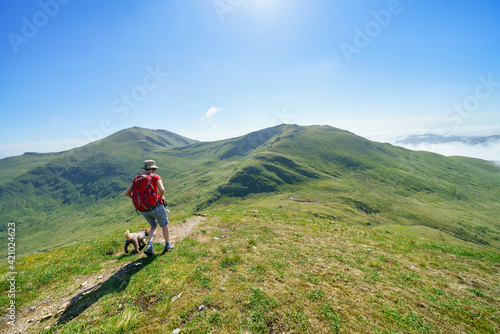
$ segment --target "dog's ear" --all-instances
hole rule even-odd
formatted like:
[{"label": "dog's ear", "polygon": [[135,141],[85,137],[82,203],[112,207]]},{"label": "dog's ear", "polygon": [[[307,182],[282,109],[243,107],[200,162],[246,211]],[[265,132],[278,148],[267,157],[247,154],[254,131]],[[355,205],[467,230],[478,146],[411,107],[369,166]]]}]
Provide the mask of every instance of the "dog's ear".
[{"label": "dog's ear", "polygon": [[150,229],[148,228],[143,228],[142,230],[144,231],[146,236],[149,236]]}]

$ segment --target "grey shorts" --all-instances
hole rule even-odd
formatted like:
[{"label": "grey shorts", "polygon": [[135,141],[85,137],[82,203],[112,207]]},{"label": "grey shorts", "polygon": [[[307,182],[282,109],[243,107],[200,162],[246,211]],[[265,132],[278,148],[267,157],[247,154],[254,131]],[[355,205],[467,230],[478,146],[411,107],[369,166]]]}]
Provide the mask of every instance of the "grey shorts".
[{"label": "grey shorts", "polygon": [[164,227],[169,223],[167,214],[165,206],[160,204],[154,209],[150,211],[140,211],[140,212],[148,222],[150,224],[151,228],[155,228],[158,224],[162,227]]}]

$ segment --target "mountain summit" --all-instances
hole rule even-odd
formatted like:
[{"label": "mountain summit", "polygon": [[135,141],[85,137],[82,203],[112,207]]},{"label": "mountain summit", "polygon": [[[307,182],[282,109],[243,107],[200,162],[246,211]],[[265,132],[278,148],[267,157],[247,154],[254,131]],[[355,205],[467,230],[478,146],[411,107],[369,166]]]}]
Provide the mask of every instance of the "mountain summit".
[{"label": "mountain summit", "polygon": [[0,160],[0,214],[3,221],[15,221],[18,234],[19,254],[48,250],[75,241],[91,238],[104,231],[125,228],[137,219],[131,204],[122,192],[138,172],[143,160],[154,159],[159,167],[157,172],[164,180],[169,206],[173,214],[194,213],[211,208],[239,205],[245,202],[276,209],[289,210],[305,209],[314,215],[371,226],[424,226],[466,241],[500,248],[498,220],[500,188],[500,169],[493,164],[482,160],[459,157],[446,157],[426,152],[417,152],[386,144],[371,141],[346,131],[328,126],[279,125],[235,138],[212,142],[198,142],[164,130],[150,130],[136,127],[123,130],[103,139],[72,150],[55,154],[29,154]]}]

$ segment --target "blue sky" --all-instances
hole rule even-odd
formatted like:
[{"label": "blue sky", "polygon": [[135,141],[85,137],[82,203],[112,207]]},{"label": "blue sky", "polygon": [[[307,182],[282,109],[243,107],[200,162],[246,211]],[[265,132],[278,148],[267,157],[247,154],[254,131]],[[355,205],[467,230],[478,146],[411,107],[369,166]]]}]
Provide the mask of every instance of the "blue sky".
[{"label": "blue sky", "polygon": [[[0,3],[0,110],[2,118],[0,136],[0,158],[29,151],[47,152],[68,149],[133,126],[169,130],[197,140],[214,140],[232,137],[281,123],[312,124],[329,124],[375,140],[390,142],[407,134],[424,133],[482,135],[500,134],[500,3],[496,0],[471,1],[389,0],[155,0],[145,1],[45,0],[35,1],[17,0]],[[440,151],[436,146],[419,147],[444,153],[478,156],[500,160],[500,144],[495,146],[469,148],[463,152]]]}]

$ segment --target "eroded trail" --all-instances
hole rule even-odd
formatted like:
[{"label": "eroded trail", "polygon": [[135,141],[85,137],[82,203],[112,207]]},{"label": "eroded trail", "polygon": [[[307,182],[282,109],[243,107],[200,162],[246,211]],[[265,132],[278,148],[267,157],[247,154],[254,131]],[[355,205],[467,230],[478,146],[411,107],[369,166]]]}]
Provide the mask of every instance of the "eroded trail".
[{"label": "eroded trail", "polygon": [[[170,242],[174,243],[180,241],[185,238],[192,234],[193,230],[206,218],[202,216],[196,216],[187,219],[185,223],[170,226],[169,231],[170,229]],[[160,227],[156,231],[154,241],[156,243],[165,243],[165,240],[163,236]]]},{"label": "eroded trail", "polygon": [[[28,333],[32,331],[37,332],[41,329],[49,328],[58,322],[69,321],[83,312],[95,302],[93,296],[99,295],[115,280],[123,280],[132,275],[135,271],[140,270],[144,261],[152,261],[144,257],[142,253],[138,255],[131,255],[131,262],[125,264],[121,263],[117,264],[113,261],[101,264],[105,268],[100,272],[90,276],[77,279],[79,286],[76,290],[72,288],[73,291],[54,291],[54,295],[67,297],[55,298],[42,301],[18,311],[16,318],[15,325],[11,325],[7,324],[7,319],[0,319],[0,329],[1,333]],[[205,220],[205,217],[199,216],[189,217],[184,223],[174,225],[170,225],[170,241],[174,243],[178,242],[185,238],[190,236],[198,225]],[[154,243],[165,243],[160,227],[155,234]],[[91,294],[86,298],[87,302],[82,302],[82,297]],[[122,247],[119,251],[123,252]]]}]

